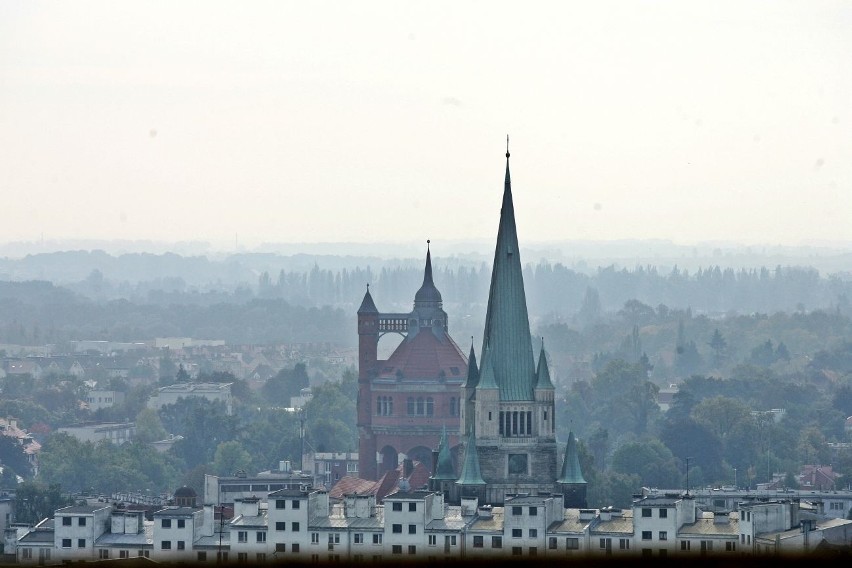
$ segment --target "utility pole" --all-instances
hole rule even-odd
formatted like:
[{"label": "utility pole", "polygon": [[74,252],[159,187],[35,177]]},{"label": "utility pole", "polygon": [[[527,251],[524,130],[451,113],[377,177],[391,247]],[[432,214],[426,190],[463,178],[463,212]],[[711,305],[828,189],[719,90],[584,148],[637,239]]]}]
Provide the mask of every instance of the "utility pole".
[{"label": "utility pole", "polygon": [[686,495],[688,498],[689,494],[689,464],[691,457],[687,457],[685,458],[686,462]]},{"label": "utility pole", "polygon": [[300,435],[300,465],[299,470],[303,472],[304,470],[304,451],[305,431],[306,411],[304,407],[299,409]]}]

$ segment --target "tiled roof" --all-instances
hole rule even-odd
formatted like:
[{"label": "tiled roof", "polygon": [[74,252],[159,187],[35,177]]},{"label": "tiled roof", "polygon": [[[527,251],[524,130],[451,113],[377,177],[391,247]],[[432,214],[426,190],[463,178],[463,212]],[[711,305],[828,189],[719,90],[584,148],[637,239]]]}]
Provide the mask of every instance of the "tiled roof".
[{"label": "tiled roof", "polygon": [[726,522],[717,523],[711,518],[702,518],[691,524],[684,524],[678,532],[678,536],[683,535],[694,535],[711,536],[715,535],[722,536],[737,536],[739,533],[739,523],[737,519],[731,519]]},{"label": "tiled roof", "polygon": [[632,514],[626,514],[621,517],[613,517],[610,521],[601,520],[593,524],[591,528],[591,534],[602,533],[615,533],[632,535],[634,530]]},{"label": "tiled roof", "polygon": [[430,328],[421,330],[416,334],[407,336],[397,347],[391,356],[385,361],[380,363],[379,378],[397,380],[397,371],[402,373],[403,380],[408,379],[435,380],[442,374],[446,379],[460,382],[464,379],[468,363],[466,358],[458,346],[446,332],[441,331],[441,338],[437,337]]},{"label": "tiled roof", "polygon": [[376,482],[349,476],[343,476],[329,491],[329,498],[334,499],[339,499],[347,495],[356,494],[363,495],[374,494],[373,491],[376,485]]},{"label": "tiled roof", "polygon": [[36,529],[29,532],[20,539],[19,542],[28,544],[47,543],[54,544],[54,530],[42,530]]},{"label": "tiled roof", "polygon": [[578,509],[564,509],[564,519],[560,522],[554,523],[548,528],[548,532],[559,533],[580,533],[584,532],[586,527],[593,521],[591,520],[580,520],[580,514]]},{"label": "tiled roof", "polygon": [[504,521],[504,507],[494,507],[492,510],[492,516],[489,518],[477,518],[470,526],[469,530],[474,531],[495,531],[502,532]]}]

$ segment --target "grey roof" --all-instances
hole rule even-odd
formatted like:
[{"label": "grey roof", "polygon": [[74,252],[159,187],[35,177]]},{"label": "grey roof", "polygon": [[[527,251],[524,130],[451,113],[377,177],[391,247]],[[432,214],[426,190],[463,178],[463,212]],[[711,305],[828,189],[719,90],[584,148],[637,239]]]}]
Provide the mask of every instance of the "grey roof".
[{"label": "grey roof", "polygon": [[443,518],[430,521],[426,524],[425,530],[430,531],[458,531],[465,527],[467,522],[463,517],[461,513],[461,507],[456,506],[447,507]]},{"label": "grey roof", "polygon": [[135,547],[153,546],[153,522],[145,522],[143,525],[143,532],[133,534],[117,533],[105,533],[98,538],[95,543],[96,546],[121,546],[125,545]]},{"label": "grey roof", "polygon": [[35,544],[43,543],[53,545],[54,541],[54,529],[36,529],[29,532],[19,539],[18,543]]},{"label": "grey roof", "polygon": [[267,527],[267,516],[265,513],[257,516],[248,516],[242,515],[236,519],[232,520],[231,524],[232,526],[251,527]]},{"label": "grey roof", "polygon": [[587,484],[583,476],[579,461],[579,456],[576,441],[573,432],[570,430],[560,476],[556,483],[569,484]]},{"label": "grey roof", "polygon": [[83,515],[92,514],[97,511],[105,509],[111,509],[111,505],[107,504],[100,504],[96,505],[75,505],[62,508],[55,511],[55,515]]},{"label": "grey roof", "polygon": [[402,500],[411,500],[413,499],[420,500],[424,499],[428,496],[435,493],[431,491],[399,491],[385,497],[383,500],[385,501]]},{"label": "grey roof", "polygon": [[622,517],[612,517],[611,520],[602,520],[598,517],[591,527],[590,532],[593,534],[605,533],[610,534],[615,534],[632,535],[634,530],[632,511],[623,511]]},{"label": "grey roof", "polygon": [[548,528],[548,532],[557,533],[583,533],[588,525],[592,522],[592,519],[586,520],[580,520],[580,509],[564,509],[564,517],[562,521],[558,521]]},{"label": "grey roof", "polygon": [[509,165],[509,154],[507,150],[506,172],[503,197],[488,300],[482,350],[483,368],[489,363],[500,390],[500,399],[506,401],[533,400],[536,380],[531,338],[511,188]]},{"label": "grey roof", "polygon": [[269,493],[270,498],[280,497],[297,498],[308,498],[308,492],[297,489],[281,489]]},{"label": "grey roof", "polygon": [[678,530],[678,536],[698,535],[703,536],[733,536],[735,537],[739,535],[739,524],[738,519],[732,519],[717,523],[713,518],[699,518],[695,523],[685,524]]},{"label": "grey roof", "polygon": [[502,532],[504,523],[504,507],[494,507],[492,510],[492,515],[488,518],[477,517],[471,524],[469,528],[470,531],[486,531],[490,532],[495,531]]},{"label": "grey roof", "polygon": [[[213,548],[218,548],[219,544],[220,534],[217,532],[210,536],[202,536],[192,544],[193,548],[204,548],[208,549]],[[230,534],[227,529],[221,534],[222,539],[221,541],[223,549],[229,549],[230,538]]]},{"label": "grey roof", "polygon": [[357,313],[361,314],[364,313],[371,313],[379,314],[378,310],[373,300],[369,291],[369,283],[367,286],[367,290],[360,306]]},{"label": "grey roof", "polygon": [[199,508],[185,507],[166,507],[155,512],[153,516],[157,517],[176,516],[192,516],[196,512],[202,509]]}]

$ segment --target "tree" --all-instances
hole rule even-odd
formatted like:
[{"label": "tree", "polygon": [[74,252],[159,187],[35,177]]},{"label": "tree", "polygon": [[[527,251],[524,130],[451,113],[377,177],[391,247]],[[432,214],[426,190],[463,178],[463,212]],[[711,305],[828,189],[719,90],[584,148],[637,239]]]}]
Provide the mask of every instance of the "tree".
[{"label": "tree", "polygon": [[25,478],[29,478],[32,474],[32,470],[26,454],[22,446],[16,439],[9,436],[0,435],[0,461],[4,468],[4,473],[6,468]]},{"label": "tree", "polygon": [[216,449],[212,466],[213,470],[216,475],[223,476],[233,475],[240,470],[247,471],[251,466],[251,457],[239,442],[235,441],[227,441],[219,444]]},{"label": "tree", "polygon": [[48,517],[52,518],[55,511],[71,502],[63,497],[59,484],[46,484],[34,481],[26,481],[16,486],[16,495],[14,509],[16,522],[34,524]]},{"label": "tree", "polygon": [[176,374],[175,379],[175,383],[186,383],[190,382],[191,378],[189,374],[184,367],[182,363],[181,363]]},{"label": "tree", "polygon": [[598,290],[592,287],[587,287],[581,306],[577,315],[579,323],[583,326],[591,325],[595,323],[600,319],[602,310]]},{"label": "tree", "polygon": [[629,442],[619,447],[613,455],[612,468],[613,472],[624,474],[638,474],[641,480],[642,485],[652,487],[681,487],[682,479],[679,462],[668,448],[657,439],[650,438],[643,440]]},{"label": "tree", "polygon": [[270,404],[289,407],[291,398],[300,395],[301,389],[309,387],[309,380],[305,363],[298,363],[291,369],[283,368],[274,376],[267,380],[262,389],[264,397]]},{"label": "tree", "polygon": [[628,324],[635,325],[642,327],[650,323],[654,318],[656,314],[654,308],[635,299],[626,301],[623,307],[618,313]]},{"label": "tree", "polygon": [[149,408],[145,408],[138,413],[135,420],[136,428],[136,441],[143,443],[148,443],[165,439],[168,435],[156,411]]},{"label": "tree", "polygon": [[708,344],[714,352],[714,365],[719,366],[724,359],[727,346],[727,342],[720,332],[718,328],[715,328],[712,336]]}]

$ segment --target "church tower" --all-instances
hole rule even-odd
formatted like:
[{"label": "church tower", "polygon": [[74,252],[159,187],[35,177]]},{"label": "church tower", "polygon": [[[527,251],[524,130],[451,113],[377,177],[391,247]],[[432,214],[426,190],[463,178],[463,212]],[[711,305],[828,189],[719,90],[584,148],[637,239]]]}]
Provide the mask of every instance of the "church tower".
[{"label": "church tower", "polygon": [[485,502],[500,506],[509,493],[552,494],[558,474],[554,419],[554,387],[551,381],[543,344],[536,364],[533,352],[516,226],[507,148],[504,190],[492,271],[479,370],[471,369],[462,390],[464,401],[462,430],[468,437],[465,446],[465,464],[475,459],[477,476],[467,476],[463,485],[478,488],[479,475],[485,483]]},{"label": "church tower", "polygon": [[[359,358],[359,392],[358,397],[359,461],[360,477],[373,480],[394,469],[405,457],[420,462],[429,470],[433,470],[432,450],[441,444],[440,476],[448,477],[447,463],[452,464],[452,448],[460,443],[459,424],[462,402],[459,395],[468,365],[466,357],[448,333],[448,317],[443,308],[442,295],[434,284],[431,254],[428,241],[422,286],[415,292],[413,310],[408,313],[383,313],[378,311],[368,288],[358,312]],[[387,360],[378,360],[378,342],[385,334],[399,334],[404,338]]]}]

